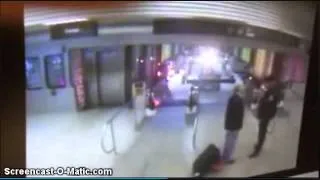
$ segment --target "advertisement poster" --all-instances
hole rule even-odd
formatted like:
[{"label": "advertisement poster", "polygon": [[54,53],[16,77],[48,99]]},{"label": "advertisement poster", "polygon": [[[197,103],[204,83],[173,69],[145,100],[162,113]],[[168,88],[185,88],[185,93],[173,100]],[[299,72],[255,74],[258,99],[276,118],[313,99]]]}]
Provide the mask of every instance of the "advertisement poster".
[{"label": "advertisement poster", "polygon": [[46,76],[47,84],[48,88],[53,89],[60,88],[64,88],[66,85],[66,80],[64,62],[63,55],[59,54],[57,55],[51,55],[45,56],[45,64]]},{"label": "advertisement poster", "polygon": [[71,50],[69,54],[70,62],[70,69],[72,80],[73,85],[75,93],[75,97],[78,111],[79,110],[83,110],[85,108],[86,104],[86,98],[84,80],[84,75],[83,77],[84,72],[83,65],[83,61],[82,50],[80,49],[74,49],[76,50]]},{"label": "advertisement poster", "polygon": [[25,65],[26,81],[27,89],[31,90],[34,89],[39,89],[43,87],[41,76],[41,62],[39,58],[37,57],[27,57],[25,61]]},{"label": "advertisement poster", "polygon": [[298,56],[290,56],[286,59],[285,68],[286,66],[286,71],[285,76],[286,80],[290,80],[290,81],[298,83],[303,82],[305,81],[306,75],[306,66],[305,62],[303,58]]}]

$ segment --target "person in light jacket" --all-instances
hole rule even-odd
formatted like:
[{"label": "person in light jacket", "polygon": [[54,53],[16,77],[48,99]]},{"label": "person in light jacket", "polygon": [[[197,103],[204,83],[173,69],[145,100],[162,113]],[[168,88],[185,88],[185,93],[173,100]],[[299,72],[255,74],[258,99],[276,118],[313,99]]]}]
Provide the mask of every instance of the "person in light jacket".
[{"label": "person in light jacket", "polygon": [[234,163],[233,155],[235,150],[236,145],[238,138],[239,131],[242,129],[245,109],[244,104],[242,97],[242,89],[240,85],[236,85],[234,89],[232,96],[229,98],[225,115],[225,127],[226,132],[224,148],[222,156],[223,160],[226,164],[230,164]]}]

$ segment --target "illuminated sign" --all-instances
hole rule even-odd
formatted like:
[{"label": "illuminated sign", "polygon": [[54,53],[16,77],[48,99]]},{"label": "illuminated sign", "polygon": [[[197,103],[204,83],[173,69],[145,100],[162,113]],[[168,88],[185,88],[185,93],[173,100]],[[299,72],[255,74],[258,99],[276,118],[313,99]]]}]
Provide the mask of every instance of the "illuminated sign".
[{"label": "illuminated sign", "polygon": [[241,57],[241,59],[247,63],[249,63],[251,58],[251,49],[249,48],[242,48]]},{"label": "illuminated sign", "polygon": [[65,29],[64,32],[66,34],[79,33],[81,30],[78,28],[72,28],[70,29]]}]

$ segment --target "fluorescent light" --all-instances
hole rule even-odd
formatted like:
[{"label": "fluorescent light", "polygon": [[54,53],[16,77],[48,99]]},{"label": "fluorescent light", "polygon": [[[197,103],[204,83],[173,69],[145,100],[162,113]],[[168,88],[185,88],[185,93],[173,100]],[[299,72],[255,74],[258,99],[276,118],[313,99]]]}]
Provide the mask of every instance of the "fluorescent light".
[{"label": "fluorescent light", "polygon": [[66,19],[62,19],[53,21],[46,22],[41,24],[48,26],[50,26],[60,24],[72,23],[77,22],[86,21],[89,19],[85,18],[70,18]]}]

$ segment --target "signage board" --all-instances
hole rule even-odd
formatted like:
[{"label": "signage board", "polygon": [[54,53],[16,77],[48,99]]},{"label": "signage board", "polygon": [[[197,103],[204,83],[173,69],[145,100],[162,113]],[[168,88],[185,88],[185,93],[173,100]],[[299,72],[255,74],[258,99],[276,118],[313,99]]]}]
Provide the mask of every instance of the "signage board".
[{"label": "signage board", "polygon": [[89,37],[93,37],[98,35],[98,27],[96,22],[88,21],[84,21],[86,22],[78,22],[65,24],[61,24],[52,26],[51,25],[49,29],[50,33],[50,36],[52,40],[66,39],[69,38]]},{"label": "signage board", "polygon": [[202,20],[200,19],[196,20],[188,19],[158,19],[153,21],[153,34],[191,34],[214,35],[232,37],[236,37],[246,39],[250,39],[262,41],[275,43],[280,45],[292,47],[296,47],[296,48],[300,46],[300,38],[281,32],[274,30],[264,28],[250,25],[244,23],[231,21]]}]

